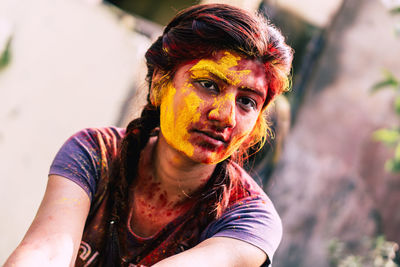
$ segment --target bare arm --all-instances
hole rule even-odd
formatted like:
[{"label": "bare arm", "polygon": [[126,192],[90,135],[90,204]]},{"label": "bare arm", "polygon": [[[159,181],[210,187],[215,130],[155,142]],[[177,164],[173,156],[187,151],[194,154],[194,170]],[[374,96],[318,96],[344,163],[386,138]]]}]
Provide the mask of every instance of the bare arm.
[{"label": "bare arm", "polygon": [[157,267],[180,266],[187,266],[194,267],[207,266],[211,267],[216,266],[235,266],[239,267],[244,266],[261,266],[267,258],[267,255],[260,249],[246,242],[231,238],[225,237],[214,237],[207,239],[191,249],[170,257],[152,266]]},{"label": "bare arm", "polygon": [[88,195],[80,186],[68,179],[55,175],[50,175],[45,194],[36,216],[22,241],[5,263],[5,267],[14,266],[73,266],[79,247],[82,236],[84,226],[90,206],[90,201]]}]

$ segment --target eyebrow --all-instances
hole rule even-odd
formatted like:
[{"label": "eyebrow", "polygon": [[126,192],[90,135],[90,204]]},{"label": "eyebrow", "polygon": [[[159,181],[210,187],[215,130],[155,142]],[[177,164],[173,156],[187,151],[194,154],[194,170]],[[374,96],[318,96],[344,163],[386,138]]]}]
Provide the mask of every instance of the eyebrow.
[{"label": "eyebrow", "polygon": [[193,66],[190,70],[191,72],[196,71],[206,71],[210,72],[211,75],[217,78],[218,78],[224,82],[229,84],[233,84],[233,81],[230,79],[220,71],[208,65],[204,65],[200,67],[197,66]]},{"label": "eyebrow", "polygon": [[[194,66],[190,69],[190,72],[195,71],[208,71],[212,77],[220,80],[227,84],[233,84],[233,81],[230,79],[220,71],[208,65],[204,65],[200,67]],[[266,95],[263,90],[259,90],[252,88],[244,86],[237,88],[241,91],[249,92],[257,94],[259,96],[264,99]]]},{"label": "eyebrow", "polygon": [[264,91],[259,90],[247,87],[239,87],[239,90],[242,91],[254,93],[258,95],[259,96],[264,99],[266,97],[266,93],[265,95]]}]

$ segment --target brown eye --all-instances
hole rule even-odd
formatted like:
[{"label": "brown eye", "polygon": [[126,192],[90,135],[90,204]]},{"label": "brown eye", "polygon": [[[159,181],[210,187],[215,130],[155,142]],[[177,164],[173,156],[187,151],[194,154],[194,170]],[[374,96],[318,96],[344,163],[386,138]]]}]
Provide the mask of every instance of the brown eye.
[{"label": "brown eye", "polygon": [[244,110],[249,111],[251,109],[257,110],[257,103],[254,99],[247,97],[241,97],[237,100],[239,104]]},{"label": "brown eye", "polygon": [[213,81],[207,80],[200,80],[202,81],[197,81],[198,84],[202,87],[208,90],[215,91],[213,92],[218,92],[218,87]]}]

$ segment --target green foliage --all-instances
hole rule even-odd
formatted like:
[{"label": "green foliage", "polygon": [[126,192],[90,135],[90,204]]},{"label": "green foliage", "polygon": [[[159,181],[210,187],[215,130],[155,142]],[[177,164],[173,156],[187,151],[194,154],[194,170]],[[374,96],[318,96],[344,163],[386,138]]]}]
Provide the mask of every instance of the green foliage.
[{"label": "green foliage", "polygon": [[399,267],[393,260],[395,254],[396,244],[392,242],[385,240],[384,236],[378,236],[372,239],[366,238],[360,242],[360,253],[356,255],[346,252],[349,251],[349,247],[346,243],[336,239],[331,240],[328,247],[329,253],[329,261],[331,267]]},{"label": "green foliage", "polygon": [[[385,162],[385,170],[395,173],[400,173],[400,128],[396,129],[382,129],[378,130],[373,133],[373,138],[378,141],[382,142],[387,145],[395,148],[394,157]],[[393,75],[391,71],[385,70],[383,72],[383,79],[372,86],[372,92],[375,92],[384,88],[388,88],[392,89],[396,91],[396,95],[394,101],[394,109],[397,115],[400,116],[400,80]],[[398,5],[391,8],[390,12],[392,15],[396,15],[400,14],[400,6]],[[400,24],[395,25],[395,32],[397,36],[400,36]]]},{"label": "green foliage", "polygon": [[395,107],[395,109],[396,113],[400,115],[400,98],[398,95],[395,99],[394,103]]},{"label": "green foliage", "polygon": [[[397,129],[382,129],[378,130],[373,133],[373,138],[378,141],[382,142],[387,145],[395,148],[394,157],[385,162],[385,169],[390,172],[399,173],[400,171],[400,128]],[[397,115],[400,116],[400,80],[393,75],[393,73],[388,70],[383,70],[383,79],[372,86],[371,92],[375,92],[385,88],[389,88],[395,90],[396,94],[394,101],[394,109]],[[392,15],[396,15],[400,14],[400,6],[396,6],[391,8],[390,12]],[[395,29],[396,35],[400,36],[400,25],[395,25]]]},{"label": "green foliage", "polygon": [[390,71],[385,69],[384,71],[383,69],[383,79],[372,86],[372,92],[374,92],[384,88],[390,88],[399,91],[400,89],[400,82]]},{"label": "green foliage", "polygon": [[[388,160],[385,164],[385,169],[390,172],[396,173],[400,172],[400,129],[379,129],[373,133],[373,138],[377,141],[379,141],[387,145],[395,148],[395,153],[393,158]],[[370,91],[375,92],[387,88],[395,90],[397,95],[394,100],[394,109],[396,114],[400,116],[400,82],[389,70],[383,70],[383,79],[375,84]]]},{"label": "green foliage", "polygon": [[400,14],[400,7],[396,7],[392,9],[389,11],[393,14]]},{"label": "green foliage", "polygon": [[395,129],[394,130],[386,129],[382,129],[375,131],[373,134],[373,138],[377,141],[379,141],[384,143],[387,145],[392,146],[397,144],[400,140],[400,134],[399,130]]},{"label": "green foliage", "polygon": [[0,48],[0,70],[6,66],[10,62],[11,56],[10,50],[11,42],[11,37],[7,42],[5,46],[3,51],[2,52]]}]

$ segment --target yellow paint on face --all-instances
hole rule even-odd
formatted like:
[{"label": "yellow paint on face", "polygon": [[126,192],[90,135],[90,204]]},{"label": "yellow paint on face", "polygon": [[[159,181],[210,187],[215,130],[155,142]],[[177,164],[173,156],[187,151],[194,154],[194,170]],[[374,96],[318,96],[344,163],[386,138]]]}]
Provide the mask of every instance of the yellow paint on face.
[{"label": "yellow paint on face", "polygon": [[[251,70],[236,70],[232,68],[238,65],[239,62],[242,58],[238,55],[234,55],[226,50],[223,56],[217,61],[206,59],[202,59],[190,69],[192,79],[212,78],[211,75],[216,76],[227,84],[233,85],[237,85],[251,73]],[[235,112],[236,98],[234,93],[228,93],[224,94],[214,95],[212,107],[214,108],[210,111],[209,116],[212,117],[223,118],[227,120],[235,120]],[[222,151],[216,151],[210,156],[209,163],[217,163],[222,161],[232,155],[248,137],[251,131],[249,130],[244,132],[239,135],[233,136],[227,148]],[[225,121],[225,123],[235,123],[231,121]],[[222,112],[227,113],[221,116]]]},{"label": "yellow paint on face", "polygon": [[192,78],[201,78],[209,77],[211,73],[216,76],[220,79],[230,84],[235,85],[239,84],[243,78],[251,72],[251,70],[233,70],[230,68],[237,66],[239,61],[239,60],[243,59],[239,56],[236,56],[227,51],[225,51],[223,56],[217,61],[209,59],[204,59],[200,60],[197,64],[193,66],[190,70],[192,74]]},{"label": "yellow paint on face", "polygon": [[[160,109],[160,125],[162,133],[168,143],[178,150],[184,153],[189,157],[193,156],[194,150],[194,146],[189,141],[190,135],[188,132],[188,128],[191,124],[199,121],[201,115],[198,109],[202,101],[195,92],[188,90],[182,90],[183,97],[183,101],[179,103],[175,103],[176,90],[170,81],[167,86],[165,95],[162,98]],[[186,84],[185,89],[192,85]]]},{"label": "yellow paint on face", "polygon": [[[237,132],[232,136],[228,146],[218,150],[205,152],[200,148],[196,148],[195,143],[192,144],[190,139],[192,134],[188,132],[192,125],[200,121],[201,116],[207,125],[206,115],[220,118],[235,120],[236,104],[236,97],[235,92],[222,91],[215,94],[206,96],[196,90],[189,78],[180,84],[179,88],[175,88],[172,81],[164,85],[160,108],[160,123],[161,131],[168,144],[189,157],[201,158],[202,163],[215,164],[222,161],[232,155],[248,137],[252,129],[246,129],[245,131]],[[222,57],[217,60],[207,59],[203,59],[199,61],[188,70],[191,80],[200,80],[205,79],[215,80],[215,76],[229,85],[237,85],[252,72],[250,69],[240,70],[234,68],[242,58],[227,51],[225,51]],[[199,157],[193,153],[202,153],[207,156],[203,157]]]},{"label": "yellow paint on face", "polygon": [[[219,97],[214,97],[214,101],[212,105],[214,109],[210,111],[209,116],[212,117],[220,117],[220,113],[222,109],[231,109],[229,110],[223,110],[223,112],[228,112],[229,114],[230,115],[225,118],[228,119],[233,119],[235,115],[235,110],[233,105],[233,109],[232,107],[232,103],[234,106],[236,100],[235,97],[234,93],[230,93]],[[233,123],[231,122],[226,122],[229,123]]]},{"label": "yellow paint on face", "polygon": [[[236,56],[229,52],[225,51],[223,56],[217,61],[212,60],[208,59],[202,59],[190,69],[192,79],[212,78],[210,74],[216,76],[220,79],[227,83],[232,85],[236,85],[240,83],[245,76],[251,73],[251,70],[232,70],[232,68],[238,65],[238,61],[242,59],[239,55]],[[215,97],[214,100],[213,107],[215,107],[210,113],[211,116],[219,116],[222,108],[226,107],[226,101],[231,101],[235,104],[235,96],[232,92],[231,94],[227,94],[220,97]],[[227,112],[232,112],[230,111],[224,111]]]}]

